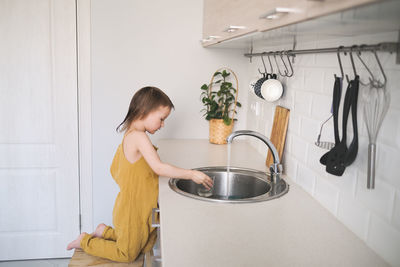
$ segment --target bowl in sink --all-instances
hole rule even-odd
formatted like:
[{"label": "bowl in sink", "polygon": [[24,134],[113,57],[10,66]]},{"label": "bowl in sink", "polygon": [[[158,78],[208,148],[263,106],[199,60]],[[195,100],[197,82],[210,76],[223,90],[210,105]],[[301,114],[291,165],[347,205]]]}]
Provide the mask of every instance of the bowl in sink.
[{"label": "bowl in sink", "polygon": [[226,166],[222,166],[220,167],[209,167],[199,168],[195,169],[205,173],[214,180],[214,185],[211,191],[207,194],[202,193],[203,186],[195,183],[191,180],[179,179],[173,178],[169,180],[169,186],[176,192],[185,196],[201,200],[217,202],[246,203],[250,202],[267,201],[281,196],[287,193],[290,186],[282,179],[276,184],[271,181],[269,176],[267,173],[255,170],[242,168],[230,167],[229,170],[229,174]]}]

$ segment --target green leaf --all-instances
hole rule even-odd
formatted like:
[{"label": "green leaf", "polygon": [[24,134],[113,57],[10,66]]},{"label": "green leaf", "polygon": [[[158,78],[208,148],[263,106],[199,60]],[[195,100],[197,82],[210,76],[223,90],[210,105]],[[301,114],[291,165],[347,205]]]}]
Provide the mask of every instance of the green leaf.
[{"label": "green leaf", "polygon": [[224,124],[229,126],[231,123],[231,119],[229,117],[225,117],[223,118]]},{"label": "green leaf", "polygon": [[221,72],[215,72],[213,76],[216,77],[214,76],[221,75]]},{"label": "green leaf", "polygon": [[242,106],[240,102],[238,102],[235,104],[239,107],[241,107]]},{"label": "green leaf", "polygon": [[201,87],[202,90],[208,90],[208,88],[207,84],[203,84]]},{"label": "green leaf", "polygon": [[225,70],[223,70],[222,75],[222,77],[226,78],[227,77],[231,74]]}]

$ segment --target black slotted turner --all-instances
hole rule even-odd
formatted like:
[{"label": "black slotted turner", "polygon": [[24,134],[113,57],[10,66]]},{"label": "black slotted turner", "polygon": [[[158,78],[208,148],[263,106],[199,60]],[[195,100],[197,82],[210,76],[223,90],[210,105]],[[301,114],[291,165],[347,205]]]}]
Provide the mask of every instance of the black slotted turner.
[{"label": "black slotted turner", "polygon": [[342,176],[346,167],[345,162],[347,156],[348,150],[346,142],[347,142],[347,127],[348,117],[353,98],[353,92],[354,80],[349,82],[346,92],[343,108],[342,133],[342,138],[339,144],[330,150],[327,158],[326,167],[326,171],[331,174],[338,176]]}]

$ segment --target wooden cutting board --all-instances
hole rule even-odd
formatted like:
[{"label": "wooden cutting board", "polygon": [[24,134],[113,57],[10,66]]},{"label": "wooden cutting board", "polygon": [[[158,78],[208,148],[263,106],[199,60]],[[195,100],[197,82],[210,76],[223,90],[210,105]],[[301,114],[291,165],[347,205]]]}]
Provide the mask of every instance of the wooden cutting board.
[{"label": "wooden cutting board", "polygon": [[[278,152],[280,159],[282,163],[282,157],[285,143],[288,124],[290,112],[290,110],[280,106],[276,106],[274,117],[274,118],[270,139],[276,148]],[[271,154],[269,150],[266,161],[266,165],[269,167],[273,164],[273,160],[272,153]]]}]

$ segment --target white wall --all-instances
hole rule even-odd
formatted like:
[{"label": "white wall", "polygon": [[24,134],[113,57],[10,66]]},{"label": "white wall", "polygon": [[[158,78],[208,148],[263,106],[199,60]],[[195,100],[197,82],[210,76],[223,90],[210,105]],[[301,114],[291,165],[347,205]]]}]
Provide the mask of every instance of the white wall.
[{"label": "white wall", "polygon": [[[202,36],[202,0],[139,1],[125,0],[110,1],[106,0],[92,1],[92,37],[91,41],[92,59],[93,151],[93,221],[95,225],[101,223],[112,224],[112,209],[118,189],[109,172],[109,168],[116,149],[122,138],[122,134],[116,134],[115,129],[125,116],[132,96],[140,88],[147,85],[154,85],[165,91],[171,98],[176,108],[167,120],[165,128],[152,138],[155,145],[158,138],[208,138],[208,123],[201,117],[200,86],[204,83],[208,83],[213,72],[218,68],[224,66],[232,68],[239,77],[240,84],[239,99],[245,107],[247,96],[247,85],[242,77],[247,77],[247,59],[241,55],[245,52],[238,51],[211,49],[203,49],[199,41]],[[245,112],[239,110],[238,122],[234,129],[244,129],[246,124]]]},{"label": "white wall", "polygon": [[[395,65],[395,56],[388,53],[378,53],[388,77],[388,88],[391,93],[391,103],[377,141],[377,170],[374,190],[367,190],[367,178],[368,137],[362,114],[362,88],[360,88],[358,109],[359,145],[358,157],[354,163],[348,167],[342,177],[333,176],[325,172],[325,168],[319,162],[319,158],[327,151],[315,146],[320,125],[330,114],[333,85],[333,74],[339,72],[336,54],[324,54],[298,55],[295,60],[293,77],[282,79],[285,86],[285,96],[276,103],[267,103],[249,92],[248,109],[248,128],[261,132],[269,136],[271,129],[275,107],[278,104],[291,109],[287,139],[284,154],[284,170],[288,176],[312,196],[389,263],[394,266],[400,266],[400,181],[398,171],[400,160],[400,65]],[[308,43],[299,40],[297,49],[324,47],[336,47],[340,45],[371,44],[387,41],[397,41],[398,32],[347,38],[337,38],[325,41],[319,41]],[[325,126],[321,140],[333,141],[333,120],[330,120],[329,125]],[[258,73],[257,68],[262,66],[261,61],[258,57],[250,64],[248,81]],[[257,47],[256,51],[270,51],[290,49],[291,43],[286,47]],[[342,57],[346,73],[352,74],[348,57]],[[265,155],[266,147],[259,143],[252,143]],[[356,59],[362,78],[368,77]],[[374,61],[369,53],[366,57],[372,65]],[[349,127],[350,138],[349,143],[352,139],[352,128]],[[373,72],[379,74],[378,68]],[[316,35],[315,40],[320,39]]]}]

